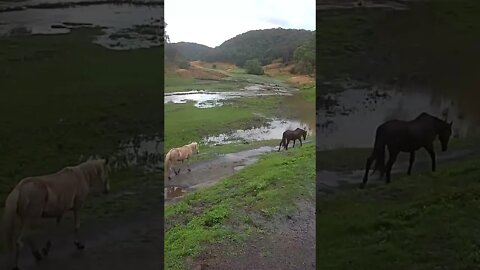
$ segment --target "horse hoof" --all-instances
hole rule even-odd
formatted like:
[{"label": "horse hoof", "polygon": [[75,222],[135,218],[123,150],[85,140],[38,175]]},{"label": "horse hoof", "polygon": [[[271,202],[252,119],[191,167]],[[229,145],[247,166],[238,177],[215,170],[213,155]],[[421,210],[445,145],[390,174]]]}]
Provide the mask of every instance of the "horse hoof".
[{"label": "horse hoof", "polygon": [[33,253],[33,254],[37,262],[40,262],[42,260],[42,256],[40,252],[37,250]]},{"label": "horse hoof", "polygon": [[77,250],[84,250],[85,249],[85,245],[84,244],[79,242],[75,242],[75,246],[77,247]]}]

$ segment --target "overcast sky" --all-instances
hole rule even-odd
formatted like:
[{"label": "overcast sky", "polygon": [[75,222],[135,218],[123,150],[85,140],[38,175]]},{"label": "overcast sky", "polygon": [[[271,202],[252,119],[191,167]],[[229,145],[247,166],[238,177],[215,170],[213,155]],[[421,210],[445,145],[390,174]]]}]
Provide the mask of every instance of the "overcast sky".
[{"label": "overcast sky", "polygon": [[170,38],[170,42],[193,42],[209,46],[214,47],[235,36],[250,30],[276,28],[300,29],[315,30],[315,0],[200,0],[165,0],[165,20],[167,24],[166,31]]}]

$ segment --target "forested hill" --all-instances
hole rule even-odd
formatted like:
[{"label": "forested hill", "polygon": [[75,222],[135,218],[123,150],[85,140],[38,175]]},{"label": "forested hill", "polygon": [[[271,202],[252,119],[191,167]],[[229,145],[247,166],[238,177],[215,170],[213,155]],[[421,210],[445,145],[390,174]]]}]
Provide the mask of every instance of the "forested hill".
[{"label": "forested hill", "polygon": [[220,46],[213,48],[198,44],[181,42],[170,44],[181,55],[187,60],[203,60],[211,62],[226,62],[235,64],[239,66],[243,66],[247,60],[258,59],[262,65],[270,64],[273,60],[280,59],[285,63],[293,61],[295,50],[314,36],[314,31],[277,28],[276,29],[254,30],[241,34],[224,42]]},{"label": "forested hill", "polygon": [[168,48],[173,46],[177,53],[178,53],[186,60],[204,60],[208,54],[209,55],[212,52],[213,48],[200,44],[188,42],[177,42],[179,43],[175,43],[167,44]]}]

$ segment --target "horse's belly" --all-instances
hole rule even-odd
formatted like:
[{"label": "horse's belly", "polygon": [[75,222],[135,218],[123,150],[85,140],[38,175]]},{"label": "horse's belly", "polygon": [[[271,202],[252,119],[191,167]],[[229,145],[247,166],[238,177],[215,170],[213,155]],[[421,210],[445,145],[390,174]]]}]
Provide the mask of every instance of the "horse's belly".
[{"label": "horse's belly", "polygon": [[63,215],[63,214],[65,211],[65,209],[53,209],[55,210],[50,209],[50,210],[43,211],[42,216],[42,217],[49,218],[57,217]]}]

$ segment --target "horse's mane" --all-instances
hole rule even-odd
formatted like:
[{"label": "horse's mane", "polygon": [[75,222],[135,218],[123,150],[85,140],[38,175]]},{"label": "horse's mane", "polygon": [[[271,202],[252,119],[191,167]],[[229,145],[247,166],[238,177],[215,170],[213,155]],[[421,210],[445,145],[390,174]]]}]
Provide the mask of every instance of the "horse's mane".
[{"label": "horse's mane", "polygon": [[92,180],[101,180],[102,178],[102,174],[107,174],[106,161],[105,159],[97,159],[95,160],[88,160],[78,165],[69,168],[75,169],[74,168],[79,170],[84,173],[87,177],[87,180],[90,184]]}]

